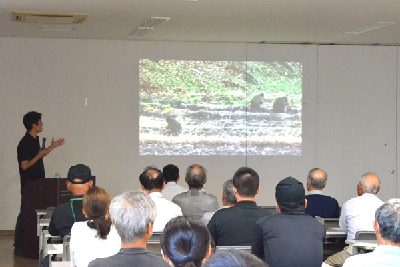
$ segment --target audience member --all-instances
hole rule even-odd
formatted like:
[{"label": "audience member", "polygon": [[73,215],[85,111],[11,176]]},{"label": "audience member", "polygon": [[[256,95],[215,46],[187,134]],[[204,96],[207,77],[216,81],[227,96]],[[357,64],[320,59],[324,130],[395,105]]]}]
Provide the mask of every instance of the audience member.
[{"label": "audience member", "polygon": [[378,247],[373,252],[365,254],[356,255],[351,257],[346,260],[343,266],[346,267],[358,267],[393,266],[400,266],[400,199],[391,199],[376,210],[375,219],[373,225],[378,242]]},{"label": "audience member", "polygon": [[140,176],[139,179],[143,190],[147,191],[157,207],[157,215],[153,227],[153,232],[162,232],[165,226],[169,220],[178,216],[182,216],[182,212],[180,207],[174,203],[165,199],[161,193],[165,185],[163,174],[161,171],[156,168],[152,167],[147,167],[144,171]]},{"label": "audience member", "polygon": [[109,212],[110,198],[106,191],[100,187],[94,186],[86,192],[83,198],[83,212],[88,221],[84,222],[77,222],[72,226],[71,233],[70,248],[71,262],[71,266],[82,267],[88,266],[89,262],[97,258],[104,258],[116,254],[120,250],[121,240],[114,226],[111,225],[111,221],[109,218]]},{"label": "audience member", "polygon": [[[72,193],[72,197],[69,202],[58,205],[53,212],[49,227],[49,233],[53,236],[59,236],[63,237],[71,233],[71,229],[74,223],[88,220],[83,213],[83,196],[93,185],[93,179],[90,168],[83,164],[78,164],[74,166],[71,166],[68,172],[66,185],[68,190]],[[42,260],[41,266],[45,267],[49,266],[49,257],[47,256]]]},{"label": "audience member", "polygon": [[162,258],[161,256],[148,251],[146,247],[148,241],[153,232],[153,224],[157,214],[157,208],[153,200],[143,191],[130,191],[117,196],[111,201],[110,210],[110,216],[115,227],[121,239],[121,250],[116,254],[109,257],[95,260],[90,263],[88,267],[124,267],[128,266],[137,267],[148,267],[159,266],[170,267]]},{"label": "audience member", "polygon": [[182,210],[182,213],[186,216],[192,216],[199,219],[207,212],[215,211],[218,207],[218,203],[217,199],[214,195],[206,193],[203,189],[203,187],[207,180],[207,174],[206,170],[203,166],[196,164],[189,166],[186,172],[185,179],[189,187],[189,191],[177,195],[173,198],[173,202],[180,206]]},{"label": "audience member", "polygon": [[173,267],[186,267],[193,266],[200,267],[204,259],[205,259],[211,254],[210,236],[206,227],[199,221],[190,217],[182,217],[182,216],[173,219],[167,223],[162,235],[161,242],[161,250],[164,260]]},{"label": "audience member", "polygon": [[203,265],[203,267],[268,267],[268,265],[264,262],[255,256],[249,253],[240,250],[234,249],[224,250],[220,251],[213,255],[208,258]]},{"label": "audience member", "polygon": [[[223,187],[222,200],[223,206],[218,209],[219,210],[220,209],[229,208],[236,205],[237,200],[235,195],[233,191],[233,180],[231,179],[224,182]],[[201,221],[206,225],[207,225],[212,217],[215,213],[216,212],[207,212],[202,216]]]},{"label": "audience member", "polygon": [[172,164],[167,164],[163,169],[163,175],[166,183],[164,189],[162,190],[162,194],[164,198],[170,201],[172,201],[173,197],[181,193],[189,191],[185,188],[177,184],[180,178],[179,173],[179,168],[176,166]]},{"label": "audience member", "polygon": [[[375,211],[384,203],[376,196],[380,189],[380,182],[378,177],[371,173],[366,173],[361,178],[357,188],[358,197],[353,198],[349,200],[343,205],[339,221],[339,226],[347,233],[347,240],[351,242],[355,238],[355,234],[359,231],[373,231],[373,223],[375,215]],[[333,266],[338,265],[342,265],[347,258],[353,255],[352,249],[352,245],[344,247],[344,250],[329,257],[325,261],[326,264]]]},{"label": "audience member", "polygon": [[325,234],[325,228],[322,224],[310,216],[303,213],[308,202],[305,198],[305,191],[302,183],[291,177],[287,177],[279,182],[276,188],[275,197],[277,202],[276,207],[279,213],[271,216],[265,217],[257,221],[254,231],[254,235],[252,247],[252,253],[261,259],[264,258],[268,265],[272,267],[296,266],[297,267],[321,267],[323,259],[323,245]]},{"label": "audience member", "polygon": [[309,193],[306,197],[307,201],[307,206],[305,210],[305,213],[313,217],[318,216],[322,218],[339,218],[339,205],[337,200],[329,196],[322,195],[322,191],[326,186],[327,178],[327,174],[322,170],[318,168],[313,168],[309,173],[307,179],[307,189]]},{"label": "audience member", "polygon": [[250,245],[252,244],[252,235],[248,233],[249,229],[251,231],[258,219],[272,214],[268,210],[258,207],[255,201],[255,197],[259,192],[259,175],[253,169],[246,167],[242,167],[236,171],[233,177],[233,190],[237,200],[235,207],[218,210],[211,219],[207,226],[217,246]]},{"label": "audience member", "polygon": [[49,226],[49,233],[54,236],[60,235],[62,237],[70,233],[72,226],[75,222],[82,221],[86,221],[86,218],[83,213],[83,196],[93,185],[93,179],[90,168],[83,164],[78,164],[69,168],[66,185],[68,190],[72,192],[72,197],[70,201],[66,203],[61,204],[55,208]]}]

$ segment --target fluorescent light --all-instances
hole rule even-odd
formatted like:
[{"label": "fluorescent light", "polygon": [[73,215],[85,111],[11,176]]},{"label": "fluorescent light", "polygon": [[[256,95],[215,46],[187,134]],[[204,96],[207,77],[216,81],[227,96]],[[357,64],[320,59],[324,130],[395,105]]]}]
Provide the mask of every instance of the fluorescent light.
[{"label": "fluorescent light", "polygon": [[72,31],[75,27],[76,26],[66,25],[45,25],[40,28],[42,32],[43,31]]},{"label": "fluorescent light", "polygon": [[346,32],[349,34],[359,34],[374,30],[385,27],[390,26],[396,24],[395,22],[378,22],[364,27],[363,27],[353,30]]},{"label": "fluorescent light", "polygon": [[164,17],[152,17],[148,19],[140,24],[139,27],[136,28],[127,35],[127,37],[136,38],[140,38],[149,31],[154,29],[161,24],[170,20],[170,18]]}]

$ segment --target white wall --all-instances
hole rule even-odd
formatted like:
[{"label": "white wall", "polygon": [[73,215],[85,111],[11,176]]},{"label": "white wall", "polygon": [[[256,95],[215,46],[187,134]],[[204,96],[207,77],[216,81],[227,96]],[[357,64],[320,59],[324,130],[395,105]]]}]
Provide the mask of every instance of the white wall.
[{"label": "white wall", "polygon": [[378,195],[384,200],[397,195],[396,184],[397,179],[396,172],[392,175],[391,170],[396,170],[396,107],[397,84],[396,78],[397,58],[397,47],[362,46],[319,46],[318,53],[318,146],[317,152],[318,166],[328,171],[329,178],[326,193],[334,195],[342,202],[356,195],[356,185],[362,173],[371,171],[377,174],[381,180],[381,191]]},{"label": "white wall", "polygon": [[[52,177],[57,170],[65,177],[69,167],[78,163],[86,163],[97,177],[98,185],[103,187],[113,196],[126,190],[139,188],[138,176],[145,166],[153,164],[160,168],[169,163],[175,163],[180,167],[182,177],[187,166],[194,163],[201,163],[209,170],[209,180],[204,189],[220,197],[222,183],[231,177],[238,167],[246,165],[256,168],[261,177],[261,194],[256,198],[259,204],[271,206],[274,202],[274,187],[279,180],[289,175],[293,176],[304,182],[309,169],[316,166],[325,169],[329,176],[326,192],[336,197],[342,205],[348,198],[355,196],[355,187],[359,176],[366,171],[375,171],[382,178],[382,199],[396,196],[400,190],[397,186],[397,172],[391,175],[390,170],[396,170],[397,106],[397,47],[323,46],[187,43],[37,39],[17,38],[0,38],[0,122],[3,127],[0,137],[0,178],[2,182],[0,212],[9,216],[0,216],[0,230],[13,229],[19,209],[19,177],[16,156],[16,147],[25,130],[22,124],[22,117],[29,109],[43,113],[44,130],[41,136],[66,139],[66,144],[52,152],[45,160],[47,177]],[[203,60],[296,60],[304,61],[303,100],[303,155],[298,157],[228,157],[206,156],[191,157],[177,156],[170,157],[138,156],[138,60],[142,58],[157,59],[161,58]],[[89,103],[85,107],[85,97]]]}]

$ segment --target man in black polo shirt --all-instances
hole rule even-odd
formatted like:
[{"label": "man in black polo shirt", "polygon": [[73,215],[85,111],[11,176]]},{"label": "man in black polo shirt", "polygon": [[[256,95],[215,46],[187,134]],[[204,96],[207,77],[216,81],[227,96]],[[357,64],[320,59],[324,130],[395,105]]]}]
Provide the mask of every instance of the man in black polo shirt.
[{"label": "man in black polo shirt", "polygon": [[266,216],[271,215],[270,211],[258,207],[255,201],[255,197],[259,192],[259,175],[253,169],[246,167],[242,167],[237,170],[233,177],[233,190],[237,199],[237,203],[236,206],[231,208],[218,210],[213,216],[207,226],[217,246],[228,246],[251,245],[252,241],[252,237],[251,232],[254,227],[257,220]]},{"label": "man in black polo shirt", "polygon": [[23,227],[24,223],[24,216],[22,209],[25,200],[23,197],[23,193],[26,186],[29,186],[29,182],[36,180],[45,178],[45,173],[43,161],[43,157],[47,155],[55,148],[64,144],[64,139],[62,138],[56,141],[52,140],[51,145],[45,148],[40,149],[38,133],[42,132],[43,128],[43,124],[41,120],[41,114],[34,111],[31,111],[24,115],[23,119],[23,123],[27,131],[25,135],[18,144],[17,151],[17,157],[19,165],[20,180],[21,186],[21,206],[19,216],[18,216],[15,230],[14,247],[15,245],[14,254],[16,256],[22,256],[23,254],[24,231]]}]

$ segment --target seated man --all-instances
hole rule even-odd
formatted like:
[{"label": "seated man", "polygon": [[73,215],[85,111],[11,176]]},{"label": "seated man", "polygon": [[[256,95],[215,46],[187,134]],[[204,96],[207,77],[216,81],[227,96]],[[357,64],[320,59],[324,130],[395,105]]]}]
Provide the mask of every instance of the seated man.
[{"label": "seated man", "polygon": [[124,267],[128,266],[137,267],[151,267],[155,266],[166,267],[171,267],[163,260],[162,256],[148,251],[146,247],[148,241],[153,232],[153,224],[157,214],[157,208],[155,204],[147,194],[143,191],[130,191],[117,196],[111,201],[110,210],[110,216],[115,227],[121,238],[121,250],[115,255],[105,258],[98,258],[91,262],[87,267]]},{"label": "seated man", "polygon": [[378,247],[373,252],[365,254],[356,255],[349,258],[345,262],[343,267],[358,267],[389,266],[399,266],[400,264],[400,199],[391,199],[376,210],[375,219],[373,225],[378,242]]},{"label": "seated man", "polygon": [[[379,192],[380,186],[380,181],[378,177],[371,173],[366,173],[361,178],[357,186],[358,197],[353,198],[349,200],[343,205],[339,221],[339,226],[347,233],[347,241],[350,242],[354,240],[355,236],[358,231],[373,231],[373,223],[375,215],[375,211],[384,203],[375,195]],[[352,252],[352,245],[344,247],[344,250],[329,257],[325,261],[326,264],[333,266],[338,265],[342,265],[347,258],[353,255]]]},{"label": "seated man", "polygon": [[165,226],[170,219],[183,215],[180,207],[174,203],[170,201],[165,199],[161,193],[165,185],[164,179],[163,175],[161,171],[153,167],[147,167],[144,172],[140,175],[139,179],[143,190],[146,190],[149,194],[149,195],[155,203],[157,207],[157,216],[154,222],[153,227],[153,232],[162,232]]},{"label": "seated man", "polygon": [[327,178],[327,174],[322,170],[318,168],[313,168],[309,173],[307,179],[307,189],[309,192],[306,197],[307,201],[307,206],[305,210],[305,213],[313,217],[318,216],[322,218],[339,218],[339,205],[337,200],[329,196],[322,195],[322,191],[326,186]]},{"label": "seated man", "polygon": [[68,190],[72,192],[72,197],[70,201],[66,203],[61,204],[56,207],[53,213],[49,226],[49,233],[54,236],[60,235],[62,237],[70,233],[73,224],[78,221],[85,221],[87,220],[83,213],[83,196],[93,185],[93,179],[90,168],[83,164],[77,164],[69,169],[67,177],[68,181],[66,182]]},{"label": "seated man", "polygon": [[[49,232],[53,237],[58,235],[62,237],[71,233],[71,229],[74,223],[87,220],[83,212],[83,196],[93,185],[93,179],[90,168],[83,164],[78,164],[69,168],[67,177],[68,181],[66,182],[67,188],[72,194],[70,201],[59,205],[54,209],[49,226]],[[49,266],[49,257],[47,256],[42,260],[41,266],[45,267]]]},{"label": "seated man", "polygon": [[187,191],[187,189],[177,184],[180,178],[179,173],[179,168],[176,166],[172,164],[167,164],[163,169],[163,175],[166,183],[164,189],[162,190],[162,194],[164,198],[170,201],[172,201],[173,197],[179,194]]},{"label": "seated man", "polygon": [[192,216],[199,219],[207,212],[215,211],[218,207],[218,203],[217,199],[214,195],[206,193],[203,189],[203,187],[207,180],[207,175],[206,170],[203,166],[196,164],[189,166],[186,172],[185,179],[190,189],[187,192],[179,194],[174,197],[172,201],[181,207],[183,215],[188,216]]},{"label": "seated man", "polygon": [[[221,209],[228,208],[235,206],[237,201],[236,197],[233,191],[233,180],[231,179],[224,182],[223,187],[222,200],[223,206],[217,210]],[[201,221],[206,225],[207,225],[212,217],[215,213],[216,212],[207,212],[202,216]]]},{"label": "seated man", "polygon": [[307,201],[305,198],[305,191],[302,183],[291,177],[287,177],[278,183],[275,194],[276,200],[276,209],[280,213],[258,220],[254,229],[254,235],[252,247],[252,254],[264,259],[270,267],[283,267],[287,266],[306,267],[321,267],[323,259],[323,246],[325,234],[325,226],[310,216],[305,214],[304,210],[307,205]]},{"label": "seated man", "polygon": [[271,215],[270,211],[258,207],[255,201],[255,197],[259,192],[259,177],[256,171],[247,167],[242,167],[236,171],[233,177],[233,191],[237,199],[237,202],[235,206],[228,209],[222,209],[217,211],[211,219],[207,226],[217,246],[229,246],[252,245],[252,235],[248,233],[253,229],[258,219],[266,216]]}]

